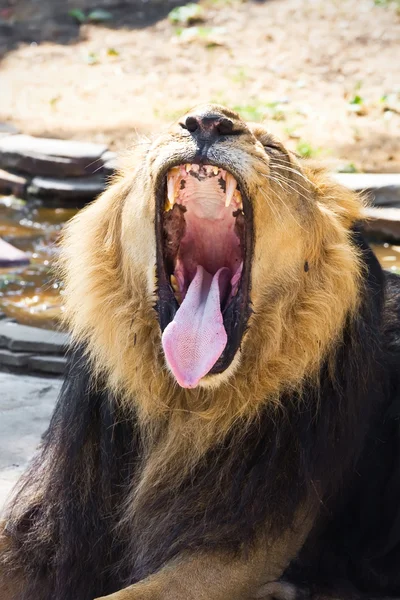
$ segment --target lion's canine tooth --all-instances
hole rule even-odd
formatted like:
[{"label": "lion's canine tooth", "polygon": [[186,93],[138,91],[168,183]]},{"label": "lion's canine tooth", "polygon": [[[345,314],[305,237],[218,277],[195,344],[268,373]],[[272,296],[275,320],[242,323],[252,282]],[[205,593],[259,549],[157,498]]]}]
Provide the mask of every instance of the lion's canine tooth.
[{"label": "lion's canine tooth", "polygon": [[192,165],[189,163],[188,163],[185,165],[186,173],[189,173],[190,169],[191,171]]},{"label": "lion's canine tooth", "polygon": [[213,170],[214,175],[218,175],[219,169],[216,165],[215,167],[214,165]]},{"label": "lion's canine tooth", "polygon": [[227,172],[226,175],[226,194],[225,207],[229,207],[231,203],[237,184],[236,180],[231,174]]},{"label": "lion's canine tooth", "polygon": [[168,208],[165,210],[170,210],[173,206],[175,202],[175,199],[179,190],[179,171],[180,171],[179,167],[173,167],[169,172],[167,178],[167,200],[168,200],[166,204]]}]

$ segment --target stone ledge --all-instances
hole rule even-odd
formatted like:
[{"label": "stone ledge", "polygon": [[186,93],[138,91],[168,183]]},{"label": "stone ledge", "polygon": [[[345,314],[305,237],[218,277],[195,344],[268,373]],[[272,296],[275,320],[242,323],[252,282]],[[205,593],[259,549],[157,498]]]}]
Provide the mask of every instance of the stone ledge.
[{"label": "stone ledge", "polygon": [[27,353],[13,352],[4,348],[0,348],[0,366],[12,367],[14,368],[27,367],[29,358],[33,355]]},{"label": "stone ledge", "polygon": [[17,128],[10,124],[2,122],[0,122],[0,139],[7,136],[14,135],[18,134],[19,132]]},{"label": "stone ledge", "polygon": [[400,174],[386,174],[364,173],[335,173],[333,176],[335,180],[349,189],[360,192],[366,192],[375,206],[396,206],[400,207]]},{"label": "stone ledge", "polygon": [[67,358],[65,356],[44,355],[40,356],[30,356],[28,360],[28,366],[32,371],[36,372],[54,374],[63,374],[65,371],[67,362]]},{"label": "stone ledge", "polygon": [[26,177],[19,175],[0,169],[0,194],[6,195],[11,194],[19,198],[25,198],[28,181]]},{"label": "stone ledge", "polygon": [[103,164],[102,155],[108,151],[107,146],[93,143],[35,137],[21,134],[10,135],[0,138],[0,165],[4,168],[14,170],[36,176],[63,177],[79,177],[96,173]]},{"label": "stone ledge", "polygon": [[54,355],[39,355],[22,352],[14,352],[7,349],[0,349],[0,368],[5,367],[14,370],[22,370],[27,373],[31,372],[35,372],[59,375],[63,374],[65,371],[67,360],[66,356]]},{"label": "stone ledge", "polygon": [[396,242],[400,242],[400,208],[394,208],[372,207],[366,209],[368,220],[363,223],[363,230],[367,236],[377,241]]},{"label": "stone ledge", "polygon": [[28,199],[37,198],[43,200],[46,204],[57,205],[58,202],[67,202],[70,204],[75,202],[80,203],[88,202],[100,194],[105,188],[105,180],[103,176],[95,176],[84,178],[80,178],[58,179],[38,176],[33,178],[28,188]]},{"label": "stone ledge", "polygon": [[10,350],[14,352],[26,352],[42,354],[64,354],[69,342],[69,338],[68,334],[60,332],[47,330],[18,324],[13,321],[7,320],[0,320],[0,348]]}]

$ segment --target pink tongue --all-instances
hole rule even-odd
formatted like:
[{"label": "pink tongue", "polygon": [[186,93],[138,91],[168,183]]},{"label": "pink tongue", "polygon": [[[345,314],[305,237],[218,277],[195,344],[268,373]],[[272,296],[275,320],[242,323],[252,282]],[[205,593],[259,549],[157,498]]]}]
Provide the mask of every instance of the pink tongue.
[{"label": "pink tongue", "polygon": [[173,320],[165,329],[162,336],[162,343],[166,359],[179,385],[188,388],[195,388],[202,377],[207,374],[223,352],[227,342],[227,336],[223,323],[223,318],[220,307],[220,287],[223,294],[231,274],[228,268],[220,268],[213,277],[202,266],[198,264],[196,274],[187,291],[186,295]]}]

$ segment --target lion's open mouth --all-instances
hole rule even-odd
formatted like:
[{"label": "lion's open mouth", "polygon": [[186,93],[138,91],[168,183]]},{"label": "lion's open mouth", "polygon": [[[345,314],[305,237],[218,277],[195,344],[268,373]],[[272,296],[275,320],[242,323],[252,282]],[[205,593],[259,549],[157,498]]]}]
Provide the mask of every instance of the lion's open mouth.
[{"label": "lion's open mouth", "polygon": [[216,165],[186,164],[172,167],[165,176],[159,201],[157,224],[157,240],[159,297],[158,308],[161,328],[163,332],[162,343],[166,359],[179,384],[184,387],[194,388],[207,373],[221,373],[229,366],[239,346],[249,314],[249,288],[252,223],[250,206],[235,177],[225,169]]}]

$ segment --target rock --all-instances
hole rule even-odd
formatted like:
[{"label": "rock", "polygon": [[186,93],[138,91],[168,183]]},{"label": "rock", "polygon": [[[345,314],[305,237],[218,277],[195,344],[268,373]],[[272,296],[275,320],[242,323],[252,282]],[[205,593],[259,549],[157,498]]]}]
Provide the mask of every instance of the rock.
[{"label": "rock", "polygon": [[23,367],[27,367],[28,363],[28,360],[32,355],[28,353],[12,352],[9,350],[0,348],[0,368],[5,366],[6,367],[19,368]]},{"label": "rock", "polygon": [[108,178],[113,176],[116,173],[117,169],[117,161],[115,160],[110,160],[105,163],[103,167],[103,171],[104,175]]},{"label": "rock", "polygon": [[53,377],[36,377],[23,374],[0,373],[0,503],[0,509],[17,479],[25,469],[40,442],[42,435],[47,428],[58,395],[62,384],[60,379]]},{"label": "rock", "polygon": [[0,194],[8,195],[11,194],[19,198],[24,198],[28,182],[27,178],[22,176],[11,173],[4,170],[0,169]]},{"label": "rock", "polygon": [[18,132],[17,128],[10,124],[6,123],[0,122],[0,139],[4,137],[17,134]]},{"label": "rock", "polygon": [[67,357],[48,355],[44,355],[42,356],[31,356],[28,360],[28,365],[32,371],[37,372],[56,374],[62,374],[66,371]]},{"label": "rock", "polygon": [[79,177],[96,173],[103,164],[102,156],[107,150],[106,145],[85,142],[40,138],[20,134],[0,138],[0,168],[11,169],[37,176],[62,177]]},{"label": "rock", "polygon": [[30,261],[26,254],[0,238],[0,268],[6,268],[16,266],[21,266],[26,265],[30,263]]},{"label": "rock", "polygon": [[104,163],[102,171],[107,178],[110,177],[115,174],[115,173],[117,169],[117,154],[113,152],[109,151],[105,152],[102,157]]},{"label": "rock", "polygon": [[348,173],[350,174],[338,173],[333,176],[341,184],[355,191],[362,191],[367,192],[373,204],[377,206],[396,206],[400,207],[400,174]]},{"label": "rock", "polygon": [[108,150],[107,150],[101,157],[104,163],[106,163],[110,161],[114,161],[117,160],[118,155],[116,154],[118,153]]},{"label": "rock", "polygon": [[0,348],[4,348],[16,352],[33,352],[43,354],[53,353],[56,354],[64,354],[69,341],[68,335],[64,333],[37,328],[18,324],[8,320],[2,320],[0,323]]},{"label": "rock", "polygon": [[368,236],[377,240],[400,242],[400,208],[366,208],[368,219],[363,225],[363,230]]},{"label": "rock", "polygon": [[57,179],[44,177],[34,177],[28,187],[28,198],[38,198],[45,201],[46,205],[53,205],[60,206],[60,202],[71,206],[88,202],[97,197],[105,188],[105,184],[104,177],[100,175],[84,178]]}]

